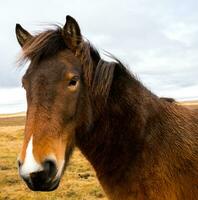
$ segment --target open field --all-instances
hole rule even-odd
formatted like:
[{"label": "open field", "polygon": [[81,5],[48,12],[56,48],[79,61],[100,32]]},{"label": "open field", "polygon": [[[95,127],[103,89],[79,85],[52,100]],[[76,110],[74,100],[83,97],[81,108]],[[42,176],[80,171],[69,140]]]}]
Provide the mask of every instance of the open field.
[{"label": "open field", "polygon": [[[45,199],[54,200],[64,199],[73,200],[107,200],[96,178],[95,173],[90,165],[82,155],[78,149],[76,149],[73,155],[69,165],[59,187],[56,191],[48,193],[34,192],[30,191],[19,177],[17,171],[16,160],[23,138],[23,132],[25,119],[25,115],[23,112],[18,114],[0,115],[0,200],[34,200],[32,199],[41,200],[47,200]],[[190,102],[183,102],[179,103],[191,109],[198,109],[198,101],[194,101]]]},{"label": "open field", "polygon": [[68,167],[58,189],[56,191],[47,193],[48,192],[33,192],[29,190],[23,182],[18,175],[16,160],[23,138],[23,133],[25,116],[22,112],[18,115],[0,115],[0,200],[49,200],[59,200],[63,199],[72,200],[107,200],[96,178],[95,173],[91,166],[77,149],[75,151]]},{"label": "open field", "polygon": [[190,109],[198,109],[198,101],[185,101],[178,103]]}]

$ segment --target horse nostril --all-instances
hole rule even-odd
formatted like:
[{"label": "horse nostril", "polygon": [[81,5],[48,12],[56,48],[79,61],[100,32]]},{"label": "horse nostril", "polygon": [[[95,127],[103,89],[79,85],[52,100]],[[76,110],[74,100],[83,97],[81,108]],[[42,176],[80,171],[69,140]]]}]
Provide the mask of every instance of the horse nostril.
[{"label": "horse nostril", "polygon": [[43,165],[44,166],[44,170],[48,175],[48,177],[53,178],[55,175],[56,177],[57,170],[56,163],[52,160],[46,160]]}]

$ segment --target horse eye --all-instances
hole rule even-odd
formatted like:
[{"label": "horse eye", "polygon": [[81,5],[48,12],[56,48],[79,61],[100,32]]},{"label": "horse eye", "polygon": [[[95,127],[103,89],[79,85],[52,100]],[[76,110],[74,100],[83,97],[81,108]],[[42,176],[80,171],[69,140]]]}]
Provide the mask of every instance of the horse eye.
[{"label": "horse eye", "polygon": [[72,80],[69,82],[69,86],[74,86],[78,83],[77,82],[76,80]]},{"label": "horse eye", "polygon": [[69,81],[68,86],[76,86],[78,81],[78,77],[75,77]]}]

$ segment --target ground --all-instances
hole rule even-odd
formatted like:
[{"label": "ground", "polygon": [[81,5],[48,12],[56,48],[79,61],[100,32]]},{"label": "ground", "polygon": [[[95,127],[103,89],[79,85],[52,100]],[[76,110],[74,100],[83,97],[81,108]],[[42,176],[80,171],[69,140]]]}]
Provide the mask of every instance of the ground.
[{"label": "ground", "polygon": [[[0,200],[42,200],[59,200],[63,199],[72,200],[107,200],[107,199],[98,182],[94,171],[88,162],[83,156],[77,148],[73,155],[69,165],[59,187],[56,191],[50,192],[33,192],[27,188],[25,184],[18,175],[18,173],[16,161],[19,150],[22,143],[25,118],[24,113],[17,113],[19,114],[4,115],[0,115]],[[182,104],[186,106],[191,109],[198,108],[198,102],[183,102]]]}]

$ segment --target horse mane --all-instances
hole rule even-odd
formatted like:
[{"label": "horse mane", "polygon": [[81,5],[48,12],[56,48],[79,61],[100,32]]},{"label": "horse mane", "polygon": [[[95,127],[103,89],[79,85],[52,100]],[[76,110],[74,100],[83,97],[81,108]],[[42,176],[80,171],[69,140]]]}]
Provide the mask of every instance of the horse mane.
[{"label": "horse mane", "polygon": [[[98,98],[103,98],[104,101],[106,101],[108,97],[113,79],[114,75],[114,68],[120,68],[122,72],[123,70],[130,74],[126,68],[115,56],[109,55],[113,61],[111,62],[104,61],[100,56],[96,48],[87,40],[82,39],[74,53],[76,57],[78,57],[82,65],[84,82],[85,82],[87,86],[91,91],[92,95]],[[65,49],[69,48],[65,42],[63,37],[62,30],[61,26],[56,26],[56,28],[54,29],[47,30],[36,35],[27,41],[23,48],[22,56],[20,57],[20,61],[25,61],[30,60],[38,63],[42,60],[48,58]]]}]

